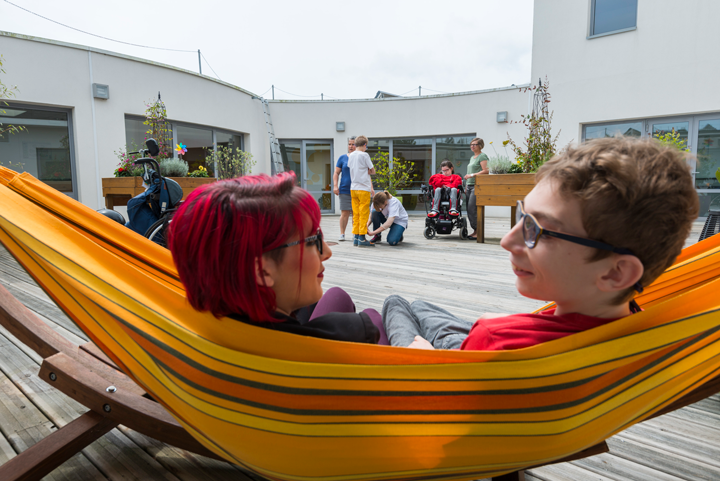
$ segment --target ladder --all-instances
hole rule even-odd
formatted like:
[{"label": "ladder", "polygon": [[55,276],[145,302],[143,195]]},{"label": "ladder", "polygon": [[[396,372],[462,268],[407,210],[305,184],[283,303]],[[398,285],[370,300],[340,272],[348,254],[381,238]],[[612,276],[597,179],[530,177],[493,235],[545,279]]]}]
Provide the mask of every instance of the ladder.
[{"label": "ladder", "polygon": [[270,114],[268,101],[262,97],[254,97],[252,98],[260,100],[263,106],[266,125],[270,142],[271,162],[272,173],[273,175],[284,171],[284,168],[280,151],[280,147],[274,133],[274,129]]}]

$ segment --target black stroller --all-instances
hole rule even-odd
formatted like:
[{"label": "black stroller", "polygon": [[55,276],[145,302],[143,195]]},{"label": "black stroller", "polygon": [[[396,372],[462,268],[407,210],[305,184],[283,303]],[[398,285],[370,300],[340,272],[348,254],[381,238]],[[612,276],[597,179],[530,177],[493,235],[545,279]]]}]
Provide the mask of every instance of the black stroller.
[{"label": "black stroller", "polygon": [[428,203],[432,204],[435,189],[432,186],[422,185],[421,190],[425,205],[427,217],[426,217],[424,233],[425,238],[430,239],[434,238],[436,234],[445,235],[451,234],[453,230],[459,230],[461,240],[468,240],[467,220],[463,215],[462,211],[464,190],[462,185],[457,188],[458,195],[457,204],[457,210],[459,214],[455,216],[450,215],[450,189],[443,187],[438,187],[442,189],[440,201],[437,207],[438,215],[431,217]]},{"label": "black stroller", "polygon": [[[182,189],[178,183],[172,179],[166,178],[161,175],[158,163],[150,157],[144,157],[135,161],[135,164],[143,165],[144,169],[143,180],[148,186],[146,191],[129,200],[127,204],[128,223],[126,223],[122,215],[116,211],[104,209],[98,211],[107,216],[160,245],[165,246],[164,232],[171,219],[172,215],[181,202],[183,195]],[[155,139],[148,139],[146,143],[148,148],[135,153],[143,155],[158,155],[159,148]],[[147,165],[151,165],[155,169],[150,169]]]}]

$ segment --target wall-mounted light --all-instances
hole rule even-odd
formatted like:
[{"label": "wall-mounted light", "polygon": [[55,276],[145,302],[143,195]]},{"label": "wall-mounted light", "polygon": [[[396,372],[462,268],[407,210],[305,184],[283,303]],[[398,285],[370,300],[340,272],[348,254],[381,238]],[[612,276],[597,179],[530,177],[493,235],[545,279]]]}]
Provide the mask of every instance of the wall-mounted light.
[{"label": "wall-mounted light", "polygon": [[339,132],[344,132],[345,130],[345,122],[336,122],[336,131]]},{"label": "wall-mounted light", "polygon": [[109,86],[107,85],[94,83],[92,84],[93,92],[93,98],[104,99],[106,100],[109,99]]},{"label": "wall-mounted light", "polygon": [[496,122],[499,123],[507,123],[507,111],[503,111],[501,112],[497,112],[496,117]]}]

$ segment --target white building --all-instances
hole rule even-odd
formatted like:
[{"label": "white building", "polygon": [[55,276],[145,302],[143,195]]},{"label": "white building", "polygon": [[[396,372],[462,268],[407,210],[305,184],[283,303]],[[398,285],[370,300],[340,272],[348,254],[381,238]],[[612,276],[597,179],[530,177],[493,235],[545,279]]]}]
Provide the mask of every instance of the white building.
[{"label": "white building", "polygon": [[[21,167],[95,209],[103,205],[99,179],[111,176],[119,161],[115,153],[133,141],[141,144],[146,127],[141,124],[147,103],[161,92],[171,125],[173,144],[181,142],[190,147],[185,157],[195,168],[216,145],[238,146],[252,153],[257,163],[253,172],[272,172],[268,135],[261,102],[241,88],[180,69],[93,48],[0,32],[0,51],[7,65],[3,83],[20,87],[0,121],[28,127],[26,132],[0,137],[0,163]],[[712,22],[720,16],[720,1],[688,0],[681,5],[669,0],[535,0],[532,83],[547,78],[551,86],[554,131],[561,130],[560,144],[619,133],[644,137],[673,128],[683,136],[699,160],[695,174],[703,215],[713,197],[720,203],[720,186],[713,174],[720,165],[720,97],[713,89],[713,80],[720,75],[720,60],[715,53],[718,34]],[[346,151],[347,137],[362,134],[371,138],[370,151],[390,151],[393,157],[415,161],[419,176],[403,198],[407,208],[422,209],[417,203],[419,188],[447,157],[463,172],[471,153],[467,145],[474,136],[484,138],[488,155],[505,152],[499,147],[508,134],[521,141],[525,133],[521,125],[497,122],[499,112],[507,112],[507,120],[514,121],[529,110],[529,97],[514,86],[489,90],[420,97],[388,97],[361,100],[269,101],[270,111],[286,168],[295,170],[302,185],[315,193],[324,211],[335,211],[337,204],[329,189],[335,160]]]}]

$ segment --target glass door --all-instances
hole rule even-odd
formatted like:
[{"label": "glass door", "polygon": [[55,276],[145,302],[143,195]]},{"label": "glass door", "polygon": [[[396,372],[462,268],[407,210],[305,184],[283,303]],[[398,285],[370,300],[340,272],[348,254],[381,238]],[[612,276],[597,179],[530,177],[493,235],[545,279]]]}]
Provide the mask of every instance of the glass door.
[{"label": "glass door", "polygon": [[[680,139],[685,141],[688,148],[692,150],[692,141],[694,138],[691,130],[693,126],[692,117],[688,118],[656,119],[649,120],[649,135],[655,137],[669,133],[673,131],[678,132]],[[695,174],[696,169],[694,165],[691,165],[691,170],[693,173],[693,179],[695,179],[696,173]]]},{"label": "glass door", "polygon": [[700,199],[700,217],[706,216],[710,207],[716,208],[720,206],[720,182],[715,174],[720,171],[720,113],[696,117],[695,127],[697,134],[696,150],[697,164],[695,170],[695,183]]},{"label": "glass door", "polygon": [[332,192],[333,154],[332,143],[329,141],[322,141],[304,140],[302,143],[302,186],[311,193],[318,203],[322,212],[334,212],[334,196]]}]

